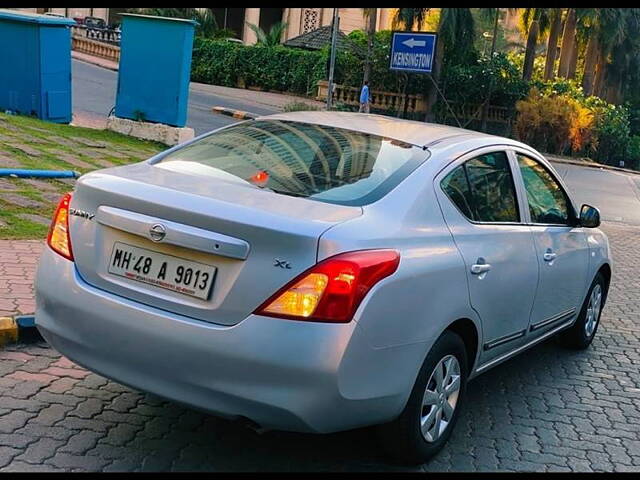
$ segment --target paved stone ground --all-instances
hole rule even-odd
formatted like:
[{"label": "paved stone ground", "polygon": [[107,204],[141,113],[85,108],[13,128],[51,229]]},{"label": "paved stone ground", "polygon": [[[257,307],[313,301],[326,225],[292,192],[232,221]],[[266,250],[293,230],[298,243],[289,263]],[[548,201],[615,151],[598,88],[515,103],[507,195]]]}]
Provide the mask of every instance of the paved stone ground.
[{"label": "paved stone ground", "polygon": [[590,349],[580,352],[564,350],[551,340],[483,375],[469,384],[467,405],[446,448],[428,464],[412,470],[387,464],[368,429],[321,436],[274,432],[258,435],[247,429],[122,386],[81,369],[43,344],[17,345],[0,351],[0,471],[189,471],[198,470],[221,471],[363,471],[419,470],[431,471],[640,471],[640,275],[640,228],[611,223],[603,226],[612,241],[615,264],[612,286],[598,334]]},{"label": "paved stone ground", "polygon": [[0,240],[0,317],[18,314],[33,314],[36,306],[33,297],[33,279],[35,274],[37,261],[44,243],[37,240]]}]

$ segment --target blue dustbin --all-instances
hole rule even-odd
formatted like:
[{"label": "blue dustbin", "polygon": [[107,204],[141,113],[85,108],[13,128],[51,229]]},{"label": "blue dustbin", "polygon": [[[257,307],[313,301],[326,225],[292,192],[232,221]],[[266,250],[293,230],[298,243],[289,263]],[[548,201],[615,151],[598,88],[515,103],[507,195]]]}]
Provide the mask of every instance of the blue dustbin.
[{"label": "blue dustbin", "polygon": [[72,116],[71,89],[71,38],[70,25],[76,24],[71,19],[6,10],[0,10],[0,111],[10,110],[25,115],[34,115],[41,119],[59,123],[70,123]]},{"label": "blue dustbin", "polygon": [[191,20],[132,14],[122,14],[121,52],[119,66],[118,83],[115,113],[116,117],[167,124],[178,127],[184,127],[186,123],[191,63],[195,21]]}]

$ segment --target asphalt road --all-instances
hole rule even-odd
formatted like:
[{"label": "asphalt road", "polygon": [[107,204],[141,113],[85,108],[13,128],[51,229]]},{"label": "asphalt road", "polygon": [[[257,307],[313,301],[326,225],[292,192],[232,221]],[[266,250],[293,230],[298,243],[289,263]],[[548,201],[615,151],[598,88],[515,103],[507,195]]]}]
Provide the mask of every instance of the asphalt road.
[{"label": "asphalt road", "polygon": [[579,205],[586,203],[596,207],[600,210],[602,221],[619,222],[632,225],[640,225],[640,175],[631,174],[599,168],[591,168],[568,164],[554,163],[553,165],[562,177],[571,191],[576,201]]},{"label": "asphalt road", "polygon": [[[106,118],[111,110],[115,105],[118,72],[116,72],[73,59],[72,64],[72,93],[73,113],[80,113],[96,118]],[[279,110],[254,103],[249,100],[245,101],[225,97],[207,92],[205,85],[191,83],[189,95],[187,126],[195,129],[196,136],[237,121],[232,118],[212,113],[211,108],[216,105],[230,108],[243,110],[259,114],[268,114],[280,112]]]}]

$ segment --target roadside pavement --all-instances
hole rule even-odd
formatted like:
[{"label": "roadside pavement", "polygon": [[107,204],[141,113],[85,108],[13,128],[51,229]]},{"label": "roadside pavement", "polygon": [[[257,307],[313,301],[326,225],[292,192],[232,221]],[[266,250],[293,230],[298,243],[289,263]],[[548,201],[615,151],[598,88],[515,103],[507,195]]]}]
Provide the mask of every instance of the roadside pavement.
[{"label": "roadside pavement", "polygon": [[35,303],[33,291],[33,282],[35,275],[37,262],[45,242],[38,240],[0,240],[0,317],[4,317],[28,314],[33,314],[35,310]]}]

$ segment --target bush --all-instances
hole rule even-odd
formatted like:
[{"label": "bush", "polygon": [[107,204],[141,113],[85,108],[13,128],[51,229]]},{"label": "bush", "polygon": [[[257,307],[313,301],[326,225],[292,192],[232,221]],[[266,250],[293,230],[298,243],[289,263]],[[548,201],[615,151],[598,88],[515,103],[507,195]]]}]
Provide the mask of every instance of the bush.
[{"label": "bush", "polygon": [[626,167],[636,169],[640,169],[640,135],[634,135],[629,139],[629,143],[627,153],[627,158],[625,162]]},{"label": "bush", "polygon": [[275,90],[307,95],[313,95],[317,81],[325,78],[326,53],[283,47],[246,46],[230,42],[196,38],[194,44],[191,74],[191,80],[205,83],[233,87],[237,87],[240,80],[247,86],[252,86],[267,90]]},{"label": "bush", "polygon": [[545,95],[534,87],[530,92],[526,99],[517,102],[516,107],[518,114],[515,126],[517,135],[520,140],[544,152],[555,154],[574,153],[592,149],[596,142],[595,133],[595,117],[593,112],[568,95]]},{"label": "bush", "polygon": [[626,107],[613,105],[600,100],[594,108],[596,117],[595,134],[597,141],[597,149],[594,154],[594,158],[597,162],[612,165],[618,165],[619,160],[625,160],[630,141],[630,130],[629,113]]},{"label": "bush", "polygon": [[521,74],[516,65],[511,62],[506,55],[498,53],[493,58],[481,57],[473,65],[447,65],[442,74],[440,87],[448,100],[461,103],[481,104],[485,101],[491,85],[492,89],[490,104],[492,105],[513,108],[516,102],[526,96],[529,88],[528,84],[521,79]]},{"label": "bush", "polygon": [[310,105],[304,102],[298,102],[294,101],[284,105],[283,110],[284,112],[307,111],[317,111],[322,109],[314,105]]}]

